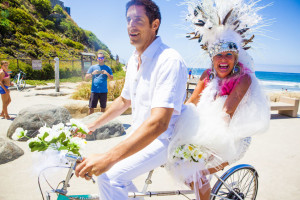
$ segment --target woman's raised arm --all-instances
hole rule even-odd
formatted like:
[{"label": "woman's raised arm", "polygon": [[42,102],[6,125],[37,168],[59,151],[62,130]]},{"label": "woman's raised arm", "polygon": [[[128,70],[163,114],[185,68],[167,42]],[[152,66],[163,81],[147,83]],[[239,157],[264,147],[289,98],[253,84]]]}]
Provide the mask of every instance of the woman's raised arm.
[{"label": "woman's raised arm", "polygon": [[198,82],[196,87],[193,92],[191,96],[186,102],[185,104],[192,103],[196,105],[197,105],[200,99],[200,95],[204,89],[205,87],[205,78],[208,78],[208,70],[205,70],[202,74]]},{"label": "woman's raised arm", "polygon": [[246,93],[251,84],[251,79],[250,75],[246,74],[245,75],[241,77],[239,81],[235,87],[226,100],[224,104],[223,110],[232,117],[237,107],[242,99]]}]

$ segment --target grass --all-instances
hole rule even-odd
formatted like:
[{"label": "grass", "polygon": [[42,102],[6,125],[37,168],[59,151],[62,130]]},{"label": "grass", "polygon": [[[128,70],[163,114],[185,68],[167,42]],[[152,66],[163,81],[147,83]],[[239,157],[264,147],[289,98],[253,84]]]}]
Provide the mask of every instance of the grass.
[{"label": "grass", "polygon": [[[108,101],[112,101],[118,97],[119,97],[122,91],[124,85],[125,79],[121,79],[117,80],[113,80],[108,82],[108,90],[107,99]],[[89,100],[91,93],[91,82],[82,82],[76,89],[76,91],[72,94],[71,98],[73,99],[80,100]]]},{"label": "grass", "polygon": [[[32,85],[34,86],[43,85],[47,85],[47,83],[55,83],[55,79],[52,79],[48,80],[26,80],[26,84]],[[60,79],[60,82],[73,82],[71,83],[81,82],[82,80],[82,78],[80,77],[72,77],[70,78]],[[122,70],[123,71],[119,71],[113,74],[114,78],[114,80],[120,80],[125,78],[125,74],[127,74]]]},{"label": "grass", "polygon": [[[55,83],[55,79],[51,79],[49,80],[26,80],[26,84],[37,86],[40,85],[47,85],[47,83]],[[70,78],[60,79],[60,82],[70,82],[74,83],[77,82],[81,82],[82,80],[82,78],[80,77],[72,77]]]}]

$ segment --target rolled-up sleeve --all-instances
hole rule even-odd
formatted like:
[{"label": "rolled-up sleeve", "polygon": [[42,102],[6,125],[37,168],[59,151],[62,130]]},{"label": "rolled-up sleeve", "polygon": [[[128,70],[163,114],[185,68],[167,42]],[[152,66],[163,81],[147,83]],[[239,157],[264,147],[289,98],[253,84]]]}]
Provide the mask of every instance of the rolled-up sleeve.
[{"label": "rolled-up sleeve", "polygon": [[122,90],[121,95],[122,97],[128,100],[130,100],[130,76],[129,78],[130,74],[127,72],[125,77],[125,81],[124,86]]}]

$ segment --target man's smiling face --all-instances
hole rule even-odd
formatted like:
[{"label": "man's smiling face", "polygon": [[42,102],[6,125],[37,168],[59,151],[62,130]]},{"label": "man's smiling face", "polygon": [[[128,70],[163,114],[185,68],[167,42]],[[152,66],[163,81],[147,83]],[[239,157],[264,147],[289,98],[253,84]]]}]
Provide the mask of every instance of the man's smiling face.
[{"label": "man's smiling face", "polygon": [[146,14],[146,12],[143,6],[135,5],[133,5],[128,9],[127,14],[127,26],[128,34],[130,39],[130,43],[134,46],[135,46],[138,51],[144,51],[152,42],[155,39],[156,35],[155,31],[158,28],[157,23],[159,24],[159,20],[154,20],[152,24],[150,24],[150,22]]}]

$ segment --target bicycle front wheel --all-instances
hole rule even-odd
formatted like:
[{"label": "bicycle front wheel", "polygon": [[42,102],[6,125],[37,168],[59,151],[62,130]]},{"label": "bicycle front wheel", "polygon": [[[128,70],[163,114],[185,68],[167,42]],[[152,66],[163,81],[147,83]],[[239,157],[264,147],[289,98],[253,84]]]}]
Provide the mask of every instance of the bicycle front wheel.
[{"label": "bicycle front wheel", "polygon": [[26,81],[22,79],[18,81],[17,85],[16,85],[18,90],[21,91],[25,88],[26,84]]},{"label": "bicycle front wheel", "polygon": [[[238,165],[228,170],[221,178],[224,182],[224,183],[220,180],[218,180],[212,190],[212,200],[222,199],[226,199],[239,200],[240,198],[246,200],[255,200],[256,198],[257,193],[258,189],[258,174],[256,170],[251,165],[247,165],[243,164],[245,165]],[[227,187],[229,186],[232,190],[231,190]]]}]

